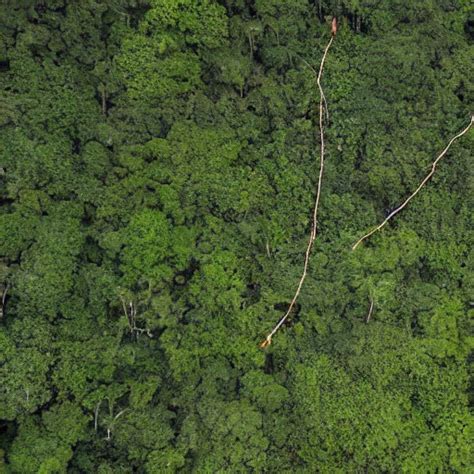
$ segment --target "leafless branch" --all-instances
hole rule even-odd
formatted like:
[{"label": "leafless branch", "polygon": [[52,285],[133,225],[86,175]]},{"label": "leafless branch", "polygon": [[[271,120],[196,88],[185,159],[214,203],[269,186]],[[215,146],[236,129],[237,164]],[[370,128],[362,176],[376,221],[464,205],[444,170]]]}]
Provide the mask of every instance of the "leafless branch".
[{"label": "leafless branch", "polygon": [[100,400],[95,409],[94,422],[94,428],[97,433],[98,425],[98,419],[99,411],[102,401],[101,402]]},{"label": "leafless branch", "polygon": [[368,314],[366,318],[366,323],[368,323],[370,321],[374,306],[374,302],[372,298],[370,300],[370,306]]},{"label": "leafless branch", "polygon": [[136,305],[131,301],[127,304],[122,296],[119,297],[121,301],[123,310],[128,322],[129,328],[131,334],[141,334],[146,333],[148,337],[152,338],[154,336],[148,328],[140,328],[136,326],[137,309]]},{"label": "leafless branch", "polygon": [[0,311],[0,317],[1,319],[4,315],[4,311],[7,294],[9,287],[9,283],[7,283],[3,291],[1,300]]},{"label": "leafless branch", "polygon": [[107,436],[105,439],[108,441],[110,441],[112,436],[113,428],[113,426],[115,422],[124,412],[128,410],[128,408],[124,408],[126,409],[121,410],[118,414],[114,416],[112,423],[106,428],[107,432]]},{"label": "leafless branch", "polygon": [[127,409],[128,408],[126,408],[122,410],[114,417],[114,421],[118,419]]}]

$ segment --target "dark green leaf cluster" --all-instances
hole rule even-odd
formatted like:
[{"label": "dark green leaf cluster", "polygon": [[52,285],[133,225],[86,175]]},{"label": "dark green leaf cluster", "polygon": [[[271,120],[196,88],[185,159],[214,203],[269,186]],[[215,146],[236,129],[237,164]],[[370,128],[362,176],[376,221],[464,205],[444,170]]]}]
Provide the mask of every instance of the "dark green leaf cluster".
[{"label": "dark green leaf cluster", "polygon": [[[396,473],[473,472],[470,363],[472,359],[473,245],[472,130],[451,148],[432,180],[400,215],[353,253],[350,246],[413,191],[449,138],[468,123],[474,99],[474,16],[468,1],[288,0],[5,0],[0,8],[0,473],[86,473]],[[327,148],[316,243],[306,282],[295,309],[266,352],[257,345],[288,307],[301,271],[319,170],[318,93],[312,68],[318,68],[334,14],[340,26],[325,66],[323,85],[328,105],[325,133]]]}]

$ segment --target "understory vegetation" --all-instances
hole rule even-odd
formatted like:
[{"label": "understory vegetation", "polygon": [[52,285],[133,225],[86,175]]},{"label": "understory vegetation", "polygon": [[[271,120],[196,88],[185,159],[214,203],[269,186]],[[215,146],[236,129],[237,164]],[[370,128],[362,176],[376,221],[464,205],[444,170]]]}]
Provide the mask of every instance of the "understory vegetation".
[{"label": "understory vegetation", "polygon": [[[393,221],[353,251],[354,242],[381,221],[415,189],[449,139],[470,122],[474,92],[474,12],[470,0],[14,0],[0,4],[0,472],[11,473],[338,473],[472,473],[472,380],[474,266],[472,130],[454,144],[427,185]],[[338,31],[324,68],[326,162],[318,218],[318,231],[305,283],[295,308],[268,348],[260,350],[259,343],[287,310],[301,274],[319,171],[319,94],[314,77],[330,35],[332,16],[338,17]]]}]

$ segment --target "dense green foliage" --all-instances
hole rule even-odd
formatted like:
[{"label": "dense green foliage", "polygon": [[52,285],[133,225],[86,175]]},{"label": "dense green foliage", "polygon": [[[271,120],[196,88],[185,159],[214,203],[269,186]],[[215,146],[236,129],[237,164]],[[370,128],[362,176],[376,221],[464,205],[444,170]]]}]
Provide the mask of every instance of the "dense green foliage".
[{"label": "dense green foliage", "polygon": [[[248,472],[395,473],[474,472],[471,448],[473,419],[469,412],[469,359],[472,349],[473,242],[472,131],[454,144],[429,185],[391,224],[353,253],[350,245],[412,191],[449,138],[468,123],[474,96],[474,11],[469,0],[219,0],[9,0],[0,5],[0,293],[5,295],[0,321],[0,473],[231,473]],[[265,352],[257,346],[288,306],[300,274],[318,173],[318,93],[310,65],[317,68],[328,39],[331,15],[339,17],[339,31],[327,61],[323,83],[328,102],[327,157],[320,212],[320,232],[298,308]],[[366,318],[372,300],[375,308],[368,324]]]}]

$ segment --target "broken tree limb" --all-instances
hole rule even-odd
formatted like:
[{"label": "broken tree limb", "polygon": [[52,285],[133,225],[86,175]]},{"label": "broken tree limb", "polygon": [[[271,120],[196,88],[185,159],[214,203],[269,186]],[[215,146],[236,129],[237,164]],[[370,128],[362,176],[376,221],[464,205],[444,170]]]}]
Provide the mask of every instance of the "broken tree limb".
[{"label": "broken tree limb", "polygon": [[297,301],[307,274],[311,251],[317,234],[317,215],[319,207],[324,166],[324,155],[325,151],[324,134],[324,114],[326,101],[321,84],[321,79],[327,55],[336,34],[332,33],[331,37],[324,51],[319,70],[316,80],[320,95],[319,112],[320,150],[320,167],[313,215],[312,226],[305,254],[303,269],[296,291],[291,301],[287,311],[274,328],[260,344],[260,348],[264,349],[270,345],[274,335],[284,323],[292,311]]},{"label": "broken tree limb", "polygon": [[399,206],[388,215],[383,222],[374,228],[369,232],[362,237],[352,246],[352,250],[355,250],[363,241],[382,228],[412,200],[425,185],[435,172],[437,165],[447,152],[453,143],[462,136],[467,133],[470,128],[474,122],[474,116],[472,116],[469,124],[465,128],[452,138],[444,149],[432,164],[431,166],[431,170],[411,195]]}]

